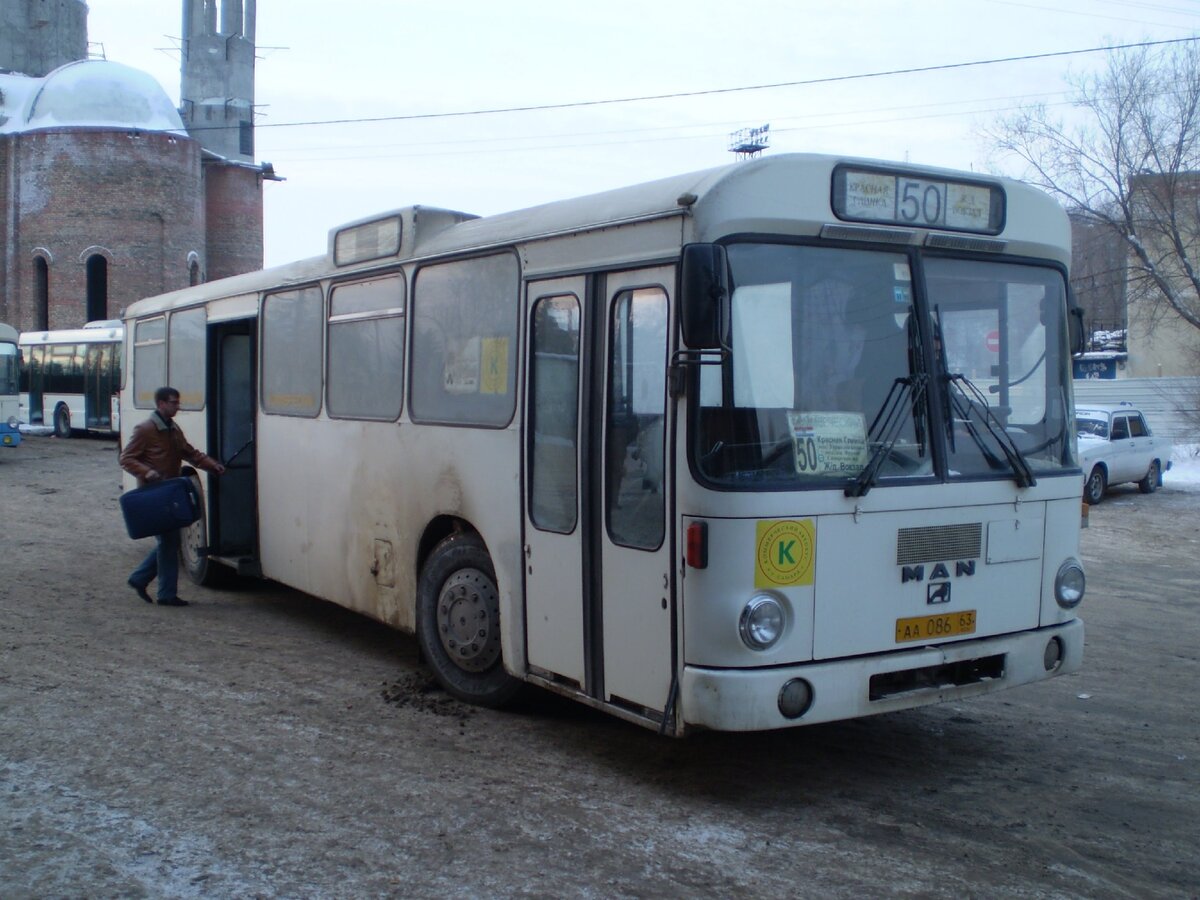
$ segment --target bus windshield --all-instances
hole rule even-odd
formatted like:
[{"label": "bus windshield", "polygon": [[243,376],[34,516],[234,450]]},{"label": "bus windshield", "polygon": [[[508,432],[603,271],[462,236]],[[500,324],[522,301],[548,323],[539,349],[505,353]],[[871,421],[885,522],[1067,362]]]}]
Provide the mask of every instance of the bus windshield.
[{"label": "bus windshield", "polygon": [[857,477],[871,461],[874,448],[891,443],[878,471],[881,476],[924,476],[932,473],[927,424],[927,380],[921,370],[913,318],[913,281],[908,256],[899,253],[774,244],[735,244],[728,248],[732,280],[729,330],[731,353],[721,366],[701,366],[697,468],[709,480],[731,486],[769,482],[780,486],[839,483]]},{"label": "bus windshield", "polygon": [[[935,475],[934,443],[945,450],[949,477],[1010,476],[1027,485],[1039,473],[1072,465],[1067,419],[1065,309],[1062,276],[1054,269],[946,259],[924,259],[926,287],[918,287],[908,253],[846,248],[740,243],[728,247],[732,286],[728,323],[729,347],[720,365],[701,365],[692,447],[697,474],[718,486],[784,489],[927,478]],[[918,328],[920,310],[927,309],[932,328]],[[932,352],[925,350],[922,334],[934,336]]]},{"label": "bus windshield", "polygon": [[0,396],[14,395],[18,393],[18,362],[17,345],[7,341],[0,341]]},{"label": "bus windshield", "polygon": [[1075,466],[1067,392],[1070,375],[1070,356],[1065,326],[1065,285],[1061,273],[1048,267],[946,259],[927,259],[924,264],[929,302],[934,318],[944,396],[951,478],[1010,472],[1014,462],[1004,450],[1015,451],[1033,475]]}]

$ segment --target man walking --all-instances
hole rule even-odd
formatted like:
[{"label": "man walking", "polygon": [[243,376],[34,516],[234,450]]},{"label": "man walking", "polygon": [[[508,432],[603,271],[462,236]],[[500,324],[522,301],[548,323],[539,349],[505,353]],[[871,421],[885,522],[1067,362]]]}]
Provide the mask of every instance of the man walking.
[{"label": "man walking", "polygon": [[[161,387],[155,393],[156,411],[146,420],[135,427],[128,443],[120,455],[119,462],[123,469],[136,477],[139,486],[180,475],[183,460],[218,475],[225,472],[225,466],[189,444],[180,428],[172,421],[179,410],[180,393],[172,387]],[[157,601],[159,605],[176,606],[189,605],[177,595],[180,542],[180,530],[174,529],[157,537],[157,545],[129,577],[128,583],[145,602],[154,603],[147,589],[151,581],[158,578]]]}]

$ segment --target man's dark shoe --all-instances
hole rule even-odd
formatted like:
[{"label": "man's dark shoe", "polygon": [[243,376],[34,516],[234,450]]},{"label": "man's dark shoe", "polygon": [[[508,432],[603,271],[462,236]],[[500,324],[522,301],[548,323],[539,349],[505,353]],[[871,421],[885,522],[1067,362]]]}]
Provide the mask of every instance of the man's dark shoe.
[{"label": "man's dark shoe", "polygon": [[145,602],[150,603],[154,602],[153,598],[148,593],[145,586],[139,585],[130,579],[127,583]]},{"label": "man's dark shoe", "polygon": [[174,606],[186,606],[190,604],[188,602],[177,596],[175,597],[165,598],[161,598],[157,601],[159,605]]}]

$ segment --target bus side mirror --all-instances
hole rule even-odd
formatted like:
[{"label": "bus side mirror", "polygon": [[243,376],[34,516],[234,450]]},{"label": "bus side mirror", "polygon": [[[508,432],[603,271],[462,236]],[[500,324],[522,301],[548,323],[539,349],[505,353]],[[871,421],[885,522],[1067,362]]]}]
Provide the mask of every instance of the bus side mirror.
[{"label": "bus side mirror", "polygon": [[723,311],[728,302],[730,281],[725,247],[715,244],[690,244],[683,247],[680,292],[680,318],[683,340],[688,347],[696,349],[718,349],[723,345],[722,323],[724,319]]},{"label": "bus side mirror", "polygon": [[1085,350],[1083,315],[1083,309],[1078,306],[1071,306],[1069,310],[1069,318],[1068,322],[1071,353],[1075,356],[1081,355]]}]

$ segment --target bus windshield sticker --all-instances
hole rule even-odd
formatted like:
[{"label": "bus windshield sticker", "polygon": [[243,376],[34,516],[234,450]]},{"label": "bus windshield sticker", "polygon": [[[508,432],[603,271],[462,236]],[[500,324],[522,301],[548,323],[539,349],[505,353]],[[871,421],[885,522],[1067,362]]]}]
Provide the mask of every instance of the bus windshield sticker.
[{"label": "bus windshield sticker", "polygon": [[482,338],[481,357],[480,392],[484,394],[506,394],[508,385],[508,354],[509,340],[506,336]]},{"label": "bus windshield sticker", "polygon": [[868,456],[864,414],[854,412],[809,412],[789,411],[787,415],[789,428],[793,439],[795,469],[798,474],[836,474],[855,475],[867,464]]}]

